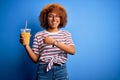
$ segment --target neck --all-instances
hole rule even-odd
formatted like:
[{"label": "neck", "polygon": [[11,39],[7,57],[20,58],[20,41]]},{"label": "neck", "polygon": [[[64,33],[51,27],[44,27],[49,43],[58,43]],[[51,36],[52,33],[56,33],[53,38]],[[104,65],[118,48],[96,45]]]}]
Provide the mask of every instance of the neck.
[{"label": "neck", "polygon": [[50,32],[58,32],[60,30],[58,28],[54,29],[52,29],[48,28],[47,31]]}]

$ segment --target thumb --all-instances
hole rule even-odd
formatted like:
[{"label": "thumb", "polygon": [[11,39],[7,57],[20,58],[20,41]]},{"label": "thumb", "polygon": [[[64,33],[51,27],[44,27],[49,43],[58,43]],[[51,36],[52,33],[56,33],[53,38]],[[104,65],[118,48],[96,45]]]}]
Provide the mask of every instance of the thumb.
[{"label": "thumb", "polygon": [[43,39],[49,36],[45,35],[42,35],[42,37]]}]

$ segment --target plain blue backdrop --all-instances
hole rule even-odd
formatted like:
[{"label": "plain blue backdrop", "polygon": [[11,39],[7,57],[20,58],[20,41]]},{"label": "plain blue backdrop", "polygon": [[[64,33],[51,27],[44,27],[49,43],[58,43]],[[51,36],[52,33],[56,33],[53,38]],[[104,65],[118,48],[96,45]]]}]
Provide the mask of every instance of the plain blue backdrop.
[{"label": "plain blue backdrop", "polygon": [[65,29],[72,33],[73,40],[75,44],[76,50],[76,54],[74,55],[69,55],[69,59],[67,63],[68,71],[70,79],[71,80],[120,80],[120,26],[120,1],[118,0],[0,0],[0,35],[1,33],[0,40],[0,80],[35,80],[35,73],[37,65],[33,63],[27,55],[22,45],[19,43],[19,39],[20,29],[24,27],[26,19],[28,20],[28,27],[32,29],[31,34],[32,34],[31,43],[35,33],[42,30],[42,29],[39,24],[38,18],[40,11],[43,7],[44,6],[49,3],[58,3],[62,5],[66,8],[68,15],[68,22]]}]

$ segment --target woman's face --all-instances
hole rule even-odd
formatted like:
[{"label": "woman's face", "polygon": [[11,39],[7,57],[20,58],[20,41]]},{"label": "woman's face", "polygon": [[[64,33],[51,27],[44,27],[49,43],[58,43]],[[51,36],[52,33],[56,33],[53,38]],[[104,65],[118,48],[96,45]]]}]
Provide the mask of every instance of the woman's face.
[{"label": "woman's face", "polygon": [[49,13],[48,14],[48,22],[49,28],[53,29],[58,28],[58,27],[60,23],[60,16],[53,12]]}]

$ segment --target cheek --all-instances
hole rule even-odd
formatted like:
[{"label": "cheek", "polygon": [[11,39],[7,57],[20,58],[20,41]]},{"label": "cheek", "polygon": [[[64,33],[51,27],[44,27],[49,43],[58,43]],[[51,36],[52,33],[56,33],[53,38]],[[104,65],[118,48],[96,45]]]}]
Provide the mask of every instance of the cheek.
[{"label": "cheek", "polygon": [[48,19],[47,21],[49,25],[50,24],[52,20]]},{"label": "cheek", "polygon": [[58,21],[60,25],[60,18]]}]

